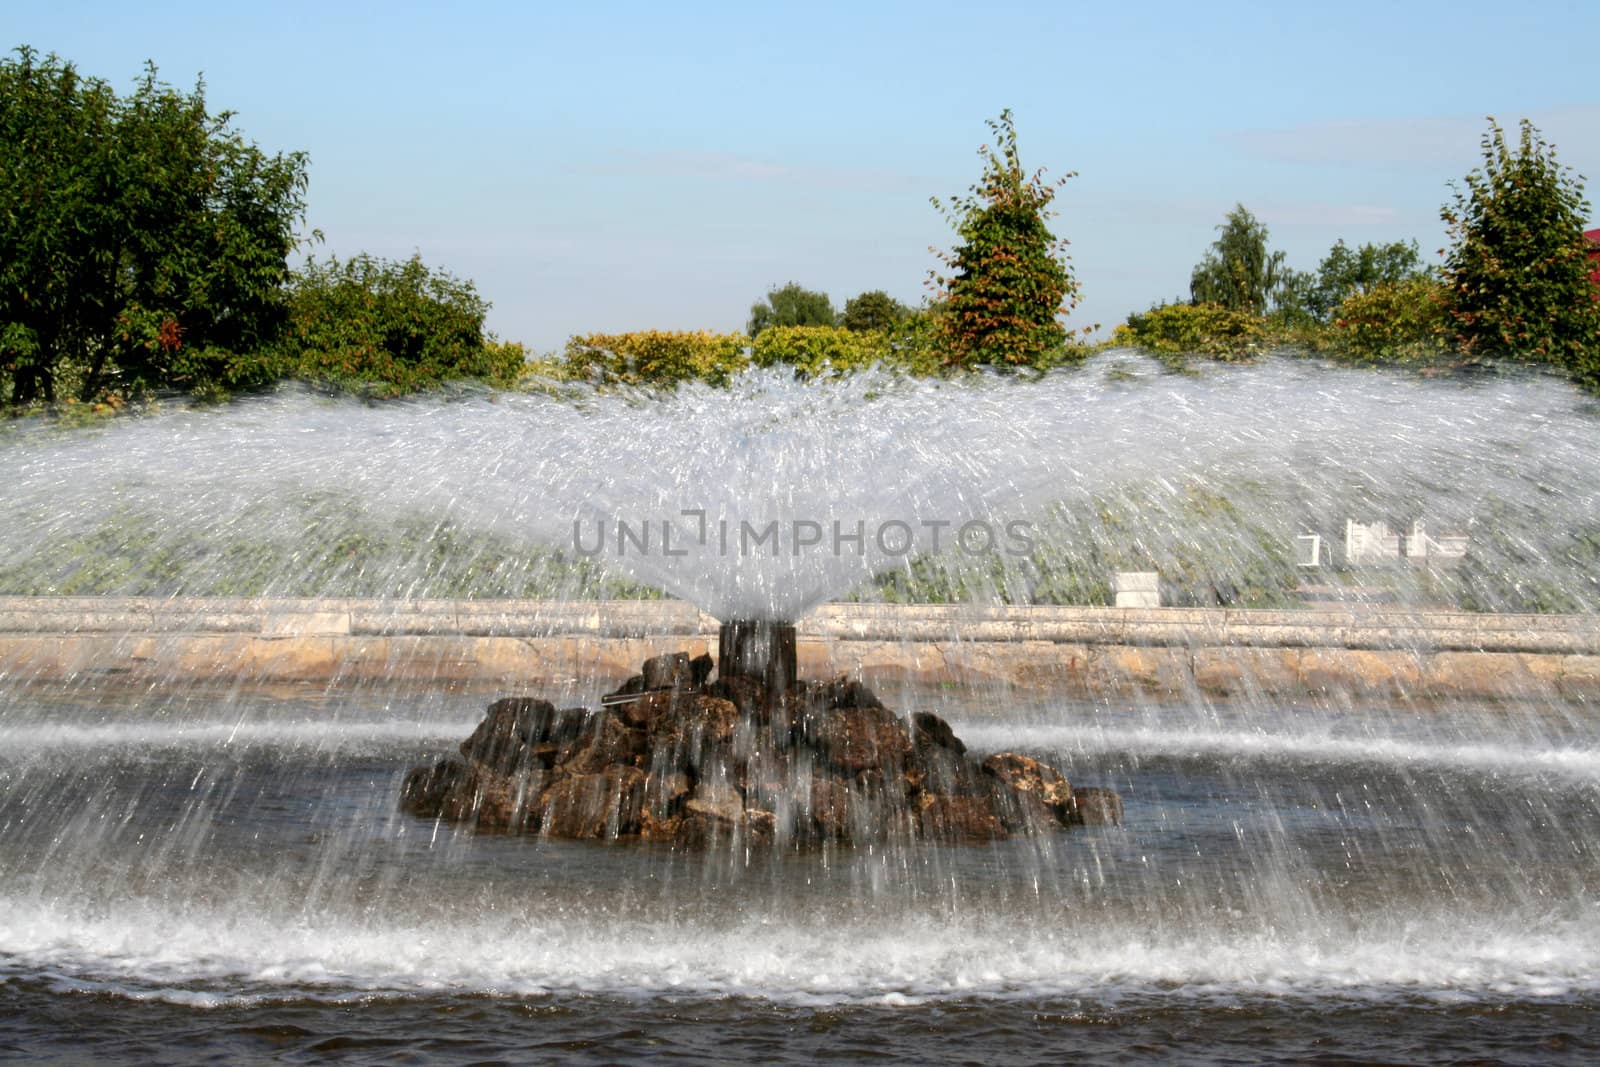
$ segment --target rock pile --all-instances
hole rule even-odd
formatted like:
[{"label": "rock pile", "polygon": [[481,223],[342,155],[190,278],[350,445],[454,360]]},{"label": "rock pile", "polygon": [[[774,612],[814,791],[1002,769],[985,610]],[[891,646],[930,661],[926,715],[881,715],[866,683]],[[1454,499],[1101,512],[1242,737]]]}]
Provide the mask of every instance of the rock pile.
[{"label": "rock pile", "polygon": [[557,708],[547,701],[522,697],[497,700],[456,756],[413,768],[404,782],[401,807],[413,815],[474,824],[477,828],[579,839],[635,838],[700,847],[738,838],[748,843],[804,844],[871,841],[895,835],[945,842],[981,841],[1087,823],[1120,823],[1122,802],[1110,789],[1074,789],[1059,771],[1022,754],[998,753],[978,762],[940,717],[923,711],[903,720],[857,681],[797,682],[782,692],[770,693],[758,678],[738,675],[711,681],[712,657],[677,653],[653,658],[597,709]]}]

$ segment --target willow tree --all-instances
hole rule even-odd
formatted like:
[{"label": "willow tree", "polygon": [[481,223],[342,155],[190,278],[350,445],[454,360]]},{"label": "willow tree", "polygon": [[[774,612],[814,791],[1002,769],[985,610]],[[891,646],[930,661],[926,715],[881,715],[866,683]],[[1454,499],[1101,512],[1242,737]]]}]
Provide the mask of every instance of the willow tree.
[{"label": "willow tree", "polygon": [[1058,190],[1074,173],[1047,182],[1043,169],[1028,174],[1020,162],[1013,116],[1009,109],[987,122],[995,141],[979,150],[986,164],[983,175],[967,194],[932,202],[954,226],[960,242],[952,253],[938,253],[950,272],[931,276],[941,304],[939,327],[949,362],[965,365],[988,364],[1034,365],[1063,349],[1068,333],[1061,319],[1078,303],[1078,286],[1065,251],[1068,242],[1053,237],[1046,221],[1058,213],[1048,209]]},{"label": "willow tree", "polygon": [[1265,314],[1273,295],[1287,276],[1284,253],[1268,251],[1268,229],[1241,204],[1237,204],[1218,228],[1219,236],[1191,274],[1191,302],[1217,304],[1232,310],[1258,316]]}]

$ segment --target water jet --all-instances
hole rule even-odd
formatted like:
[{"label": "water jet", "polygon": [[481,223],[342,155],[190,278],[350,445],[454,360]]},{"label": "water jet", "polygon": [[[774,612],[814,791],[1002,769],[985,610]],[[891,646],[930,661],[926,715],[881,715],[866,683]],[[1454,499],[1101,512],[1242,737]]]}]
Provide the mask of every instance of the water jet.
[{"label": "water jet", "polygon": [[[381,1059],[400,1043],[481,1059],[483,1042],[630,1055],[621,1034],[649,1033],[655,1049],[693,1059],[785,1045],[800,1026],[892,1062],[928,1062],[953,1047],[1033,1059],[1046,1042],[1101,1061],[1147,1045],[1201,1058],[1295,1056],[1314,1043],[1370,1060],[1414,1059],[1420,1046],[1462,1059],[1590,1058],[1599,999],[1600,735],[1586,688],[1598,572],[1583,549],[1600,505],[1592,403],[1544,378],[1423,379],[1284,360],[1175,377],[1124,354],[1032,383],[795,382],[756,374],[724,392],[442,399],[372,407],[287,392],[222,409],[166,411],[73,435],[19,422],[0,439],[0,589],[62,599],[55,627],[26,632],[9,602],[0,617],[0,981],[9,1047],[46,1059],[64,1026],[95,1028],[105,1062],[374,1048]],[[1007,753],[1121,794],[1123,823],[985,836],[885,833],[874,767],[851,769],[846,797],[767,789],[776,765],[810,762],[812,783],[844,781],[860,722],[831,714],[876,692],[906,732],[906,773],[971,782],[1032,771]],[[605,804],[559,810],[602,815],[639,780],[607,757],[656,732],[643,757],[684,762],[681,801],[698,829],[625,844],[490,830],[486,809],[523,819],[533,799],[485,788],[476,820],[403,815],[397,803],[416,764],[434,765],[482,726],[480,763],[592,758],[573,794],[604,789]],[[1343,613],[1336,624],[1298,623],[1292,548],[1301,521],[1404,521],[1413,513],[1470,536],[1461,570],[1343,570],[1319,578]],[[869,531],[862,554],[735,553],[677,537],[689,555],[595,559],[607,585],[566,558],[574,518],[689,523],[788,518]],[[892,556],[870,534],[889,521],[1035,520],[1036,556]],[[764,819],[723,819],[741,783],[777,833],[824,809],[849,835],[761,847]],[[1191,606],[1114,609],[1109,574],[1154,570]],[[1014,670],[1000,671],[992,636],[1007,605],[1074,605],[1006,640]],[[579,623],[626,578],[684,599]],[[1550,612],[1526,629],[1567,642],[1557,669],[1517,642],[1517,618],[1481,610]],[[1392,673],[1370,690],[1329,669],[1329,645]],[[893,658],[937,657],[946,685],[924,687],[883,667]],[[261,618],[255,597],[291,603],[304,632]],[[1495,665],[1495,693],[1456,684],[1466,662]],[[1241,591],[1234,607],[1198,602],[1223,577]],[[914,593],[941,603],[901,614],[875,604]],[[67,593],[143,596],[114,612]],[[1037,771],[1040,802],[1065,802],[1058,781]],[[723,637],[686,605],[739,624]],[[972,759],[910,760],[921,744]]]}]

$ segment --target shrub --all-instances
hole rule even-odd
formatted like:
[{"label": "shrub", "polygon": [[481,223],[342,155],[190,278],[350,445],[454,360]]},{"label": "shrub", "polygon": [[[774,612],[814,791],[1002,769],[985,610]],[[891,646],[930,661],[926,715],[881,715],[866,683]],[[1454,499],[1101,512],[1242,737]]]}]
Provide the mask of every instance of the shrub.
[{"label": "shrub", "polygon": [[1369,291],[1349,293],[1335,309],[1326,342],[1335,355],[1364,362],[1426,360],[1443,355],[1448,349],[1448,293],[1440,283],[1428,277],[1413,277],[1404,281],[1375,284]]},{"label": "shrub", "polygon": [[569,376],[596,379],[613,384],[670,386],[686,380],[699,380],[722,386],[749,364],[748,339],[744,334],[719,334],[707,332],[642,331],[618,334],[594,334],[571,337],[565,350]]},{"label": "shrub", "polygon": [[937,304],[931,308],[911,313],[885,334],[888,351],[888,362],[912,374],[924,376],[936,375],[949,369],[951,365],[946,354],[945,332],[939,323],[944,308]]},{"label": "shrub", "polygon": [[1558,164],[1554,148],[1524,119],[1515,152],[1507,146],[1503,130],[1492,120],[1481,142],[1484,165],[1471,173],[1440,213],[1454,237],[1444,272],[1453,300],[1452,312],[1457,340],[1465,352],[1553,362],[1564,366],[1592,388],[1600,388],[1600,307],[1590,275],[1589,244],[1582,234],[1588,210],[1581,178]]},{"label": "shrub", "polygon": [[484,360],[487,371],[485,377],[494,384],[501,385],[515,384],[532,366],[526,346],[519,342],[503,341],[491,335],[484,342]]},{"label": "shrub", "polygon": [[1253,358],[1267,338],[1262,319],[1215,304],[1170,304],[1157,306],[1144,313],[1131,313],[1125,326],[1118,328],[1113,339],[1160,356],[1175,357],[1198,354],[1228,361],[1241,361]]},{"label": "shrub", "polygon": [[482,323],[488,306],[471,284],[442,271],[430,271],[416,255],[402,264],[362,254],[342,262],[332,257],[326,264],[312,260],[292,278],[289,295],[291,323],[285,358],[298,375],[335,384],[367,386],[380,395],[397,395],[456,379],[475,378],[508,385],[520,374],[525,354],[520,346],[485,342]]},{"label": "shrub", "polygon": [[773,326],[753,338],[752,359],[757,366],[767,367],[779,363],[793,365],[801,375],[812,376],[828,373],[858,370],[887,359],[891,352],[886,334],[878,331],[861,331],[838,327],[814,326]]},{"label": "shrub", "polygon": [[995,143],[980,150],[987,167],[968,194],[952,198],[947,206],[936,198],[932,201],[955,227],[961,242],[953,253],[942,257],[952,273],[932,279],[940,291],[945,312],[938,318],[947,360],[965,366],[984,364],[1033,366],[1052,359],[1066,344],[1067,332],[1060,319],[1077,303],[1078,286],[1065,253],[1065,242],[1055,238],[1045,223],[1056,213],[1048,209],[1058,189],[1072,174],[1048,183],[1040,170],[1030,174],[1021,166],[1013,117],[1008,109],[989,124]]}]

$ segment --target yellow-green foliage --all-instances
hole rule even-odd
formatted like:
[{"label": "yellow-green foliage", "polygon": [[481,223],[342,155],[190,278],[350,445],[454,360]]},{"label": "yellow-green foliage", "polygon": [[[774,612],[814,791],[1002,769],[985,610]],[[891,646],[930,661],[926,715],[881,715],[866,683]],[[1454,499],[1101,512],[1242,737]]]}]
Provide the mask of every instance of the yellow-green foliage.
[{"label": "yellow-green foliage", "polygon": [[502,386],[515,384],[529,367],[527,348],[521,342],[503,341],[491,336],[484,343],[484,359],[485,375],[493,384]]},{"label": "yellow-green foliage", "polygon": [[1146,312],[1130,314],[1127,323],[1115,331],[1114,340],[1164,356],[1203,355],[1229,361],[1248,360],[1257,354],[1266,339],[1264,324],[1259,318],[1215,304],[1173,304],[1155,307]]},{"label": "yellow-green foliage", "polygon": [[691,379],[721,385],[750,364],[746,349],[751,341],[742,333],[717,334],[706,331],[649,331],[614,334],[593,334],[571,337],[565,350],[570,375],[579,378],[596,378],[609,383],[636,385],[672,385]]},{"label": "yellow-green foliage", "polygon": [[911,374],[921,376],[934,376],[952,369],[953,361],[947,361],[940,324],[942,308],[936,305],[931,309],[915,312],[895,326],[888,334],[889,362]]},{"label": "yellow-green foliage", "polygon": [[767,367],[780,363],[791,365],[804,375],[813,376],[830,372],[847,372],[861,369],[888,358],[891,350],[884,332],[873,330],[858,331],[827,326],[776,326],[765,329],[753,339],[752,360],[758,366]]},{"label": "yellow-green foliage", "polygon": [[1332,316],[1327,343],[1336,355],[1364,362],[1419,360],[1435,358],[1447,351],[1446,331],[1449,326],[1448,294],[1441,284],[1426,276],[1393,283],[1379,284],[1367,292],[1352,293],[1342,301]]}]

